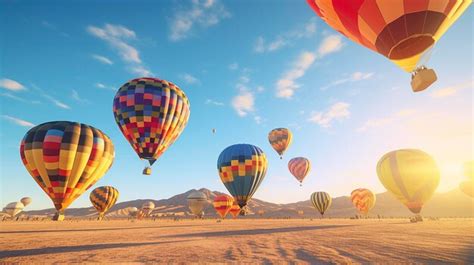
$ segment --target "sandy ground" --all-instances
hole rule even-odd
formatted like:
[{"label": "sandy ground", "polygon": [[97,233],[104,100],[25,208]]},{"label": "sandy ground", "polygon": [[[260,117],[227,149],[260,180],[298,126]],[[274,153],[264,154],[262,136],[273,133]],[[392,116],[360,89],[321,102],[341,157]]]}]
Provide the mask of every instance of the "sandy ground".
[{"label": "sandy ground", "polygon": [[0,263],[11,262],[45,263],[96,262],[177,262],[277,263],[366,263],[370,262],[391,263],[409,262],[426,263],[449,263],[474,264],[474,219],[469,219],[426,221],[422,223],[410,223],[406,220],[354,220],[342,219],[312,220],[246,220],[225,220],[219,224],[214,220],[160,221],[135,221],[117,220],[99,222],[95,221],[35,222],[0,222]]}]

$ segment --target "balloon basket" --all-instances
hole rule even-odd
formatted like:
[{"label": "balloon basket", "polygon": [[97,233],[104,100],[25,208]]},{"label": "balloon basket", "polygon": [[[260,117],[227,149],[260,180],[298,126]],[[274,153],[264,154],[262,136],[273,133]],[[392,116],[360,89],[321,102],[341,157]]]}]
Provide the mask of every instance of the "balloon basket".
[{"label": "balloon basket", "polygon": [[56,212],[52,219],[54,221],[63,221],[65,217],[64,213],[62,212]]},{"label": "balloon basket", "polygon": [[437,79],[437,76],[434,70],[423,67],[420,67],[413,72],[412,76],[411,85],[413,92],[419,92],[424,90],[434,83]]},{"label": "balloon basket", "polygon": [[145,168],[142,173],[144,174],[142,175],[151,175],[151,171],[152,172],[150,167],[145,167]]}]

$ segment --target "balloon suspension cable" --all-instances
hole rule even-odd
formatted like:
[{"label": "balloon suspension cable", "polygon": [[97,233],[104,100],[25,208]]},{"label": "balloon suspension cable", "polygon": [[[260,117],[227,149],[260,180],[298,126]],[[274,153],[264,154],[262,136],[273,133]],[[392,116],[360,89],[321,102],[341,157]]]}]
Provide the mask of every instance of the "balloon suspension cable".
[{"label": "balloon suspension cable", "polygon": [[424,68],[424,64],[425,65],[428,63],[432,56],[434,48],[434,45],[432,45],[422,54],[419,61],[418,61],[415,69]]}]

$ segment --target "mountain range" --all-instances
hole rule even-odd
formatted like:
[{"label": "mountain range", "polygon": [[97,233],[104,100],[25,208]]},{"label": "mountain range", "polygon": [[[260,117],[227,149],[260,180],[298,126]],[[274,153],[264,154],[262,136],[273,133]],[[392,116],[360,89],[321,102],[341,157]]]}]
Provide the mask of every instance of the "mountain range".
[{"label": "mountain range", "polygon": [[[187,198],[189,194],[195,190],[193,189],[166,199],[159,200],[147,199],[143,199],[121,202],[113,206],[107,213],[107,218],[124,218],[128,216],[131,209],[135,207],[139,209],[146,202],[151,201],[155,204],[155,208],[151,214],[160,217],[170,217],[191,218],[192,216],[187,206]],[[422,211],[422,216],[439,217],[474,217],[474,200],[457,189],[444,193],[436,193],[424,207]],[[248,204],[250,210],[249,214],[243,218],[294,218],[303,217],[310,218],[319,217],[319,213],[314,209],[309,200],[285,204],[280,204],[272,203],[254,198]],[[389,192],[376,194],[376,205],[370,212],[370,216],[375,217],[379,216],[386,217],[405,217],[413,215],[407,208],[398,201]],[[331,206],[324,217],[351,217],[356,215],[357,213],[348,196],[334,197]],[[65,213],[67,217],[84,218],[93,218],[98,214],[93,206],[85,208],[75,208],[67,209]],[[209,203],[204,210],[205,214],[204,217],[211,218],[218,217],[212,206],[212,201],[214,197],[223,193],[202,188],[198,190],[204,193],[209,199]],[[31,211],[25,211],[24,214],[32,216],[49,216],[55,214],[55,208]]]}]

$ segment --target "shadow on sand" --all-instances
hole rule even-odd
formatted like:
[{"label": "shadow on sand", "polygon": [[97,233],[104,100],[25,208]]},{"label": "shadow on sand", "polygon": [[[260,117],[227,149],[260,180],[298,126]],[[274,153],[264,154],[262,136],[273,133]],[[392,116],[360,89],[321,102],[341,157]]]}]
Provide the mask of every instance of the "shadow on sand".
[{"label": "shadow on sand", "polygon": [[258,229],[235,230],[227,231],[207,232],[197,233],[193,233],[174,235],[164,236],[167,237],[211,237],[234,236],[249,235],[270,234],[277,233],[296,232],[327,229],[340,228],[351,226],[354,225],[325,225],[323,226],[309,226],[287,227],[280,228]]},{"label": "shadow on sand", "polygon": [[75,252],[90,251],[107,249],[118,248],[136,247],[145,246],[151,246],[156,245],[178,243],[182,242],[195,241],[193,240],[172,240],[174,241],[151,242],[125,243],[115,243],[103,244],[83,245],[72,246],[54,247],[49,247],[33,249],[12,250],[6,251],[0,251],[0,258],[21,257],[48,254]]},{"label": "shadow on sand", "polygon": [[67,232],[84,232],[101,231],[122,230],[148,229],[159,228],[185,227],[200,226],[198,225],[169,225],[167,226],[151,226],[129,227],[119,227],[103,228],[99,228],[93,229],[95,228],[87,229],[81,229],[59,230],[31,230],[9,231],[0,231],[0,234],[13,234],[34,233],[53,233],[58,232],[62,233]]}]

